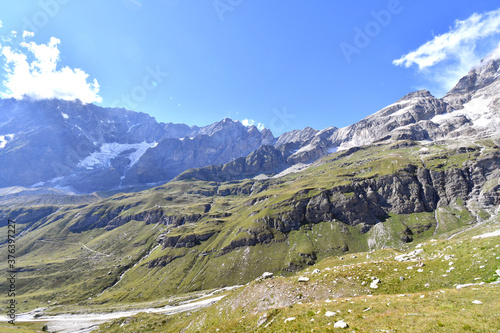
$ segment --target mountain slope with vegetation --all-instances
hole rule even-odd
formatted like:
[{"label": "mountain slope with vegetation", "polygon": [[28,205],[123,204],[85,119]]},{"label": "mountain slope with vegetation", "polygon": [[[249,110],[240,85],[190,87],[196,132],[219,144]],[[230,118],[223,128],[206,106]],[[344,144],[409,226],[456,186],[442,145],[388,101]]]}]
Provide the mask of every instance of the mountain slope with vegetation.
[{"label": "mountain slope with vegetation", "polygon": [[476,225],[487,224],[497,220],[500,195],[498,172],[500,164],[499,139],[469,142],[425,143],[403,141],[367,146],[330,154],[303,171],[278,178],[224,182],[189,180],[178,181],[138,193],[119,194],[93,203],[77,206],[64,206],[30,226],[30,231],[18,238],[19,298],[21,307],[27,309],[46,304],[99,306],[119,302],[142,302],[181,293],[247,283],[267,271],[286,276],[333,255],[339,255],[390,247],[404,249],[410,244],[436,237],[448,236]]},{"label": "mountain slope with vegetation", "polygon": [[294,276],[262,278],[239,288],[211,307],[197,311],[169,316],[145,313],[100,325],[98,332],[250,332],[335,332],[342,321],[350,331],[377,332],[432,332],[436,331],[459,332],[493,332],[499,329],[500,287],[500,237],[474,238],[465,235],[459,239],[447,240],[432,240],[419,244],[413,251],[404,253],[388,249],[328,258]]}]

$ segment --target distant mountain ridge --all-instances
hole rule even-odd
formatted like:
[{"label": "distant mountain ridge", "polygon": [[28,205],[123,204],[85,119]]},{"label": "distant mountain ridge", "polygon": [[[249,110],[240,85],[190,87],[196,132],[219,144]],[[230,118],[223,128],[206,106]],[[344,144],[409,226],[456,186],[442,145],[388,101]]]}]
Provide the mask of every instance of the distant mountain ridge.
[{"label": "distant mountain ridge", "polygon": [[299,164],[307,164],[338,150],[361,146],[381,141],[407,139],[418,141],[457,138],[483,138],[500,134],[500,60],[489,60],[472,69],[444,98],[437,99],[425,90],[410,93],[394,103],[352,125],[343,128],[329,127],[322,130],[307,128],[284,133],[277,138],[267,129],[260,131],[254,126],[247,127],[228,118],[205,127],[189,126],[184,124],[160,123],[147,114],[121,109],[102,108],[91,104],[54,100],[36,101],[7,99],[0,101],[0,161],[2,168],[0,187],[25,186],[66,188],[79,193],[124,189],[135,186],[152,186],[164,183],[177,177],[210,180],[223,180],[251,178],[263,173],[270,177]]},{"label": "distant mountain ridge", "polygon": [[275,139],[269,130],[259,131],[255,126],[245,127],[239,122],[226,119],[205,127],[190,127],[184,124],[159,123],[149,115],[122,109],[104,108],[89,104],[56,100],[34,101],[7,99],[0,101],[0,161],[2,168],[0,187],[21,186],[28,187],[32,186],[59,187],[85,193],[131,186],[166,182],[189,168],[225,163],[250,153],[264,144],[273,144]]},{"label": "distant mountain ridge", "polygon": [[[500,134],[500,60],[489,60],[472,69],[447,95],[440,99],[436,98],[427,90],[413,92],[403,97],[396,102],[352,125],[343,128],[329,127],[320,131],[308,127],[303,130],[296,130],[282,134],[277,140],[274,146],[282,155],[272,154],[266,157],[269,168],[263,168],[253,173],[245,172],[231,179],[239,179],[256,176],[260,173],[274,173],[301,163],[310,163],[332,152],[371,144],[375,142],[404,140],[427,141],[462,138],[486,138]],[[221,180],[219,172],[224,170],[222,179],[228,180],[227,175],[237,173],[229,170],[235,166],[231,163],[215,168],[204,168],[200,170],[190,170],[180,175],[177,179],[193,178],[203,180]],[[251,170],[247,162],[245,170]]]}]

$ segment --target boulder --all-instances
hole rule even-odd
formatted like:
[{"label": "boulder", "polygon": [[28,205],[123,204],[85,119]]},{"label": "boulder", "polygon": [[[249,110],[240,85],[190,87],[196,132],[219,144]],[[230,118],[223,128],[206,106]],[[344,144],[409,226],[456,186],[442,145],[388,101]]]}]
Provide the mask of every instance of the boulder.
[{"label": "boulder", "polygon": [[347,323],[343,320],[339,320],[341,321],[337,321],[334,325],[334,328],[347,328],[349,327]]}]

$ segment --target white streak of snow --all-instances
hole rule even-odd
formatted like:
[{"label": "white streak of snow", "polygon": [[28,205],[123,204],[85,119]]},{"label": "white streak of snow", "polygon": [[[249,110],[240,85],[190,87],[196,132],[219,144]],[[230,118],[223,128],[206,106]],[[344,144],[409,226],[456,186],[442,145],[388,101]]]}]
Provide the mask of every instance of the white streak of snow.
[{"label": "white streak of snow", "polygon": [[328,148],[328,150],[327,150],[329,154],[337,152],[339,149],[339,147],[331,147],[333,148]]},{"label": "white streak of snow", "polygon": [[315,147],[314,145],[310,144],[307,145],[302,147],[297,151],[294,154],[294,155],[300,153],[307,151],[310,151],[314,149]]},{"label": "white streak of snow", "polygon": [[491,118],[492,114],[489,106],[492,101],[492,98],[476,98],[465,104],[463,109],[454,111],[454,112],[434,116],[431,121],[439,125],[449,121],[456,117],[465,116],[473,122],[473,127],[478,128],[482,128],[489,127],[495,121]]},{"label": "white streak of snow", "polygon": [[146,151],[147,149],[151,148],[156,147],[157,143],[156,142],[150,143],[143,142],[141,143],[132,144],[110,143],[106,143],[101,146],[99,151],[93,153],[88,156],[79,163],[77,167],[82,167],[88,169],[92,169],[96,167],[109,167],[111,160],[127,150],[134,150],[123,156],[125,156],[130,159],[129,167],[135,164]]},{"label": "white streak of snow", "polygon": [[273,178],[278,178],[292,173],[296,173],[302,171],[306,169],[310,166],[310,164],[298,163],[284,170],[278,174],[272,177]]}]

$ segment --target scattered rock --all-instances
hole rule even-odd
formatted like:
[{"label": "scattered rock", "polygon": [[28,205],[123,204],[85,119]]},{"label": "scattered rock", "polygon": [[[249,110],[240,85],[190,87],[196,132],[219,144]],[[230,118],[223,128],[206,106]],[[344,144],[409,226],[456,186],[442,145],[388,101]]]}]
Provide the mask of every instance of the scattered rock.
[{"label": "scattered rock", "polygon": [[421,249],[418,249],[406,254],[402,254],[397,256],[396,255],[394,259],[401,262],[416,260],[417,256],[423,252],[424,250],[420,248]]},{"label": "scattered rock", "polygon": [[336,312],[328,311],[325,313],[325,316],[330,317],[337,315],[337,314]]},{"label": "scattered rock", "polygon": [[334,325],[334,328],[347,328],[349,327],[347,323],[343,320],[339,320],[341,321],[337,321]]},{"label": "scattered rock", "polygon": [[430,286],[429,282],[428,284],[427,282],[424,286],[425,288],[429,288]]},{"label": "scattered rock", "polygon": [[468,287],[478,285],[474,283],[470,283],[468,284],[460,284],[456,286],[456,289],[460,289]]},{"label": "scattered rock", "polygon": [[471,302],[474,304],[478,304],[477,305],[483,304],[483,302],[479,300],[475,300]]},{"label": "scattered rock", "polygon": [[499,269],[494,272],[498,275],[496,276],[500,276],[500,269]]},{"label": "scattered rock", "polygon": [[406,279],[402,276],[399,277],[399,278],[401,282],[405,280]]},{"label": "scattered rock", "polygon": [[307,277],[305,277],[301,276],[300,278],[299,276],[298,282],[308,282],[310,279]]},{"label": "scattered rock", "polygon": [[370,285],[370,288],[375,289],[379,288],[378,287],[378,282],[379,284],[380,280],[376,278],[376,279],[373,280]]},{"label": "scattered rock", "polygon": [[314,269],[312,273],[314,274],[317,274],[321,272],[319,269],[315,269],[315,271]]},{"label": "scattered rock", "polygon": [[267,320],[267,313],[263,315],[258,319],[257,323],[257,327],[259,327],[264,324]]}]

